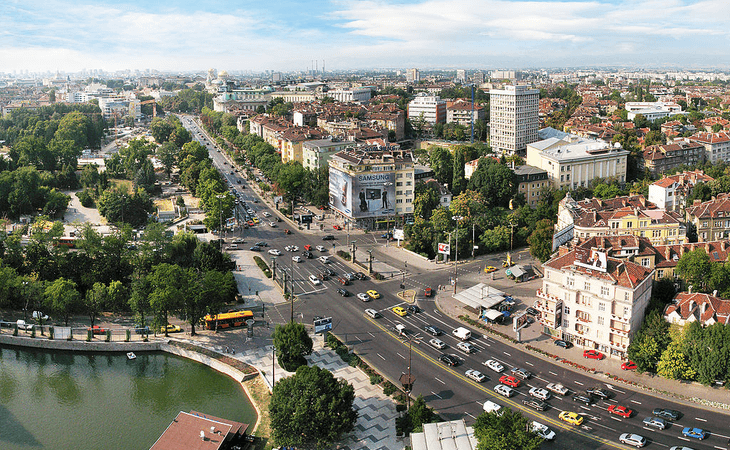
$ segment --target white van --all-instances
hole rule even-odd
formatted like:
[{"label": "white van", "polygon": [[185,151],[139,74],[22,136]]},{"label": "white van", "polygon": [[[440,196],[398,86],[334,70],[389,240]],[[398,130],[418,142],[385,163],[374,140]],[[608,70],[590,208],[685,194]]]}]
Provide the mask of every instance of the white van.
[{"label": "white van", "polygon": [[452,333],[453,335],[463,341],[468,341],[471,337],[471,331],[470,331],[463,327],[459,327],[455,329],[454,329]]},{"label": "white van", "polygon": [[395,326],[395,328],[398,334],[402,336],[405,336],[407,332],[405,325],[398,323]]},{"label": "white van", "polygon": [[502,406],[498,404],[488,400],[486,400],[483,405],[483,410],[488,413],[493,412],[497,414],[498,415],[502,415],[503,411],[501,411],[502,407]]}]

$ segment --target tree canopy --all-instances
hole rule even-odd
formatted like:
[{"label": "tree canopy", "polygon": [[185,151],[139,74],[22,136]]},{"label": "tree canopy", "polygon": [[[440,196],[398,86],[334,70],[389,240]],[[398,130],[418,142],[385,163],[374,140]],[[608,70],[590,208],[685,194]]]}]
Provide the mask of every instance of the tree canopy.
[{"label": "tree canopy", "polygon": [[296,371],[298,367],[308,364],[304,356],[312,354],[313,342],[306,329],[302,324],[295,322],[290,322],[284,325],[277,325],[273,335],[273,342],[276,349],[277,357],[279,364],[288,371]]}]

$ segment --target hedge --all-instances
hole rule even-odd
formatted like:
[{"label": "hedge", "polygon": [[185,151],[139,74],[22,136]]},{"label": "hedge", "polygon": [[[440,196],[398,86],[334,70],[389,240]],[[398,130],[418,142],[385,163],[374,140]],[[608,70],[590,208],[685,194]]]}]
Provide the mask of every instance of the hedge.
[{"label": "hedge", "polygon": [[268,279],[272,277],[272,273],[270,269],[264,260],[258,256],[254,256],[254,260],[259,267]]}]

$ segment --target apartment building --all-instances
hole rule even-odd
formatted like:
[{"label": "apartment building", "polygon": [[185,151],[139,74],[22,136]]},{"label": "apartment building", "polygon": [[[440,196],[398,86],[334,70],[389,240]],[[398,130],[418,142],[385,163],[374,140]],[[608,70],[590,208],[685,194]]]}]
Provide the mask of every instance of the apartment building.
[{"label": "apartment building", "polygon": [[408,118],[412,121],[420,119],[422,117],[429,124],[434,125],[437,123],[445,123],[447,114],[446,109],[446,101],[442,100],[436,95],[431,95],[424,93],[420,93],[408,104]]},{"label": "apartment building", "polygon": [[711,133],[701,132],[691,136],[688,140],[703,146],[705,149],[705,160],[714,164],[720,161],[730,161],[730,132]]},{"label": "apartment building", "polygon": [[532,208],[536,207],[539,201],[542,190],[550,185],[547,172],[542,169],[528,165],[523,165],[512,169],[515,177],[515,181],[517,185],[517,193],[524,195],[526,203]]},{"label": "apartment building", "polygon": [[542,313],[540,323],[544,334],[571,342],[577,346],[589,349],[596,349],[616,358],[626,358],[628,346],[634,333],[640,328],[651,295],[653,270],[630,261],[611,257],[600,248],[589,249],[580,247],[569,250],[561,247],[561,251],[543,265],[544,272],[543,285],[537,292],[538,299],[533,306]]},{"label": "apartment building", "polygon": [[703,162],[705,157],[705,147],[688,139],[684,139],[675,141],[665,145],[656,145],[647,147],[638,161],[638,166],[640,171],[648,170],[655,178],[682,165],[694,165]]},{"label": "apartment building", "polygon": [[693,225],[699,242],[717,240],[721,240],[730,237],[730,194],[723,193],[705,202],[697,200],[690,206],[685,209],[687,223]]},{"label": "apartment building", "polygon": [[692,192],[697,183],[708,183],[714,180],[711,176],[705,175],[703,171],[698,170],[696,171],[687,171],[677,174],[665,177],[651,184],[648,190],[648,198],[649,202],[656,204],[658,208],[673,211],[683,212],[686,205],[687,198]]},{"label": "apartment building", "polygon": [[336,101],[343,103],[366,103],[370,100],[372,91],[370,87],[365,87],[361,88],[353,88],[329,90],[325,95],[332,98]]},{"label": "apartment building", "polygon": [[409,83],[416,83],[420,82],[420,72],[417,68],[413,68],[411,69],[407,69],[406,72],[406,82]]},{"label": "apartment building", "polygon": [[316,170],[327,165],[330,158],[335,154],[346,149],[355,147],[357,145],[354,142],[331,137],[325,139],[311,140],[303,142],[302,147],[302,163],[305,168],[312,170]]},{"label": "apartment building", "polygon": [[464,126],[471,126],[472,123],[485,118],[485,112],[484,108],[478,105],[474,105],[470,102],[462,101],[457,101],[447,106],[446,111],[446,123],[457,123]]},{"label": "apartment building", "polygon": [[538,140],[539,116],[539,90],[522,85],[507,86],[503,89],[490,89],[490,142],[494,151],[498,153],[515,154],[525,154],[527,145]]}]

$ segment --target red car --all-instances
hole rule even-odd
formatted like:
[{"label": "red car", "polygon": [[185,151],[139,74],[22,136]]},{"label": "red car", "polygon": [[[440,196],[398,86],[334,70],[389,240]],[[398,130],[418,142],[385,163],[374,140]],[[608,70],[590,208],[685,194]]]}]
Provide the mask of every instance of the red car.
[{"label": "red car", "polygon": [[256,224],[251,220],[250,220],[246,223],[250,226],[248,227],[252,227]]},{"label": "red car", "polygon": [[312,246],[308,244],[307,245],[303,245],[305,246],[303,247],[305,251],[310,251],[312,250]]},{"label": "red car", "polygon": [[623,363],[622,362],[621,369],[624,370],[633,370],[637,369],[637,368],[636,364],[632,361],[627,361]]},{"label": "red car", "polygon": [[633,414],[633,410],[627,407],[613,404],[614,405],[610,405],[607,409],[609,413],[617,415],[625,418],[629,418]]},{"label": "red car", "polygon": [[333,225],[333,228],[337,230],[342,230],[342,227],[338,225]]},{"label": "red car", "polygon": [[106,329],[99,327],[101,326],[95,325],[93,327],[89,328],[92,332],[94,334],[104,334],[106,333]]},{"label": "red car", "polygon": [[519,386],[521,382],[521,381],[513,376],[509,375],[503,375],[499,380],[502,384],[515,388]]},{"label": "red car", "polygon": [[583,357],[592,359],[601,360],[605,357],[604,354],[595,350],[585,350],[583,353]]}]

